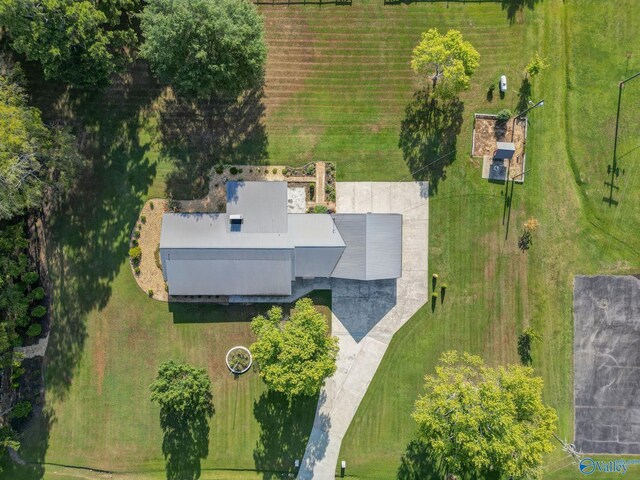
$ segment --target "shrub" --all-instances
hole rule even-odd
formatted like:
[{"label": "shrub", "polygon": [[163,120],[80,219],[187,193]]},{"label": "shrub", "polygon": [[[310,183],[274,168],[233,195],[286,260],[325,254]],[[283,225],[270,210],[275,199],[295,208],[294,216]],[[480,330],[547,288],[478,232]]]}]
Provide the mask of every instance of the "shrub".
[{"label": "shrub", "polygon": [[34,271],[30,272],[27,272],[23,273],[21,277],[22,281],[30,285],[33,284],[38,281],[39,277],[38,273]]},{"label": "shrub", "polygon": [[243,173],[243,169],[242,168],[238,168],[238,172],[239,174]]},{"label": "shrub", "polygon": [[33,323],[35,324],[30,325],[26,332],[27,336],[32,337],[36,337],[40,336],[42,332],[42,328],[41,324],[37,323]]},{"label": "shrub", "polygon": [[545,58],[541,57],[538,53],[535,53],[531,60],[527,65],[525,69],[525,74],[531,77],[535,77],[543,70],[549,67],[549,65]]},{"label": "shrub", "polygon": [[253,173],[253,169],[249,169],[249,173]]},{"label": "shrub", "polygon": [[37,305],[31,312],[31,316],[35,318],[42,318],[46,313],[46,307],[42,305]]},{"label": "shrub", "polygon": [[141,235],[141,232],[139,230],[135,230],[134,233],[134,237],[135,239],[139,239]]},{"label": "shrub", "polygon": [[311,176],[315,175],[316,171],[315,165],[314,163],[310,163],[306,165],[305,165],[303,170],[306,176]]},{"label": "shrub", "polygon": [[133,247],[137,247],[139,243],[137,239],[134,238],[131,243]]},{"label": "shrub", "polygon": [[139,246],[135,246],[137,247],[134,247],[129,250],[129,254],[131,261],[135,266],[139,265],[141,259],[142,251],[141,253],[141,248]]},{"label": "shrub", "polygon": [[273,168],[272,172],[273,174],[277,174],[278,173],[278,169],[277,168]]},{"label": "shrub", "polygon": [[282,173],[284,176],[288,176],[289,174],[289,169],[286,167],[282,169]]},{"label": "shrub", "polygon": [[142,224],[145,224],[146,222],[146,216],[142,215],[140,218]]},{"label": "shrub", "polygon": [[136,266],[135,268],[134,266],[134,272],[136,276],[139,276],[141,272],[140,267]]},{"label": "shrub", "polygon": [[533,343],[541,341],[542,337],[537,331],[532,328],[528,328],[519,335],[518,340],[517,351],[523,365],[531,365],[532,359],[530,352]]},{"label": "shrub", "polygon": [[169,194],[167,198],[167,206],[168,210],[172,212],[176,212],[178,211],[180,206],[178,201],[173,198],[172,194]]},{"label": "shrub", "polygon": [[236,175],[238,172],[238,171],[237,167],[233,166],[229,169],[230,174],[232,175]]},{"label": "shrub", "polygon": [[165,281],[164,287],[166,292],[168,292],[168,285]]},{"label": "shrub", "polygon": [[154,294],[154,293],[152,289],[149,289],[147,293],[150,298],[152,298]]},{"label": "shrub", "polygon": [[496,86],[495,82],[493,82],[489,84],[488,89],[489,92],[493,92],[495,90]]},{"label": "shrub", "polygon": [[41,300],[44,298],[45,294],[44,290],[42,287],[38,287],[33,290],[32,290],[30,294],[32,300]]},{"label": "shrub", "polygon": [[214,169],[216,174],[220,175],[224,172],[224,168],[223,164],[219,164],[214,167]]},{"label": "shrub", "polygon": [[31,403],[26,400],[18,403],[12,409],[10,414],[11,418],[19,419],[27,417],[31,413],[32,407]]},{"label": "shrub", "polygon": [[326,213],[328,212],[328,208],[324,205],[315,205],[313,208],[313,213]]},{"label": "shrub", "polygon": [[159,243],[154,252],[154,257],[156,265],[158,269],[162,270],[162,266],[160,256],[160,246]]},{"label": "shrub", "polygon": [[331,202],[335,202],[336,195],[335,188],[333,185],[327,184],[325,189],[325,193],[326,199],[327,200]]},{"label": "shrub", "polygon": [[530,232],[535,232],[539,226],[539,222],[536,218],[532,217],[525,222],[524,221],[523,227],[525,231]]},{"label": "shrub", "polygon": [[154,210],[154,203],[152,200],[149,205],[151,210]]},{"label": "shrub", "polygon": [[25,314],[20,314],[16,316],[15,321],[16,325],[20,327],[27,327],[31,321],[29,316],[25,311]]},{"label": "shrub", "polygon": [[508,109],[504,109],[497,113],[497,121],[503,123],[509,120],[512,116],[512,112]]}]

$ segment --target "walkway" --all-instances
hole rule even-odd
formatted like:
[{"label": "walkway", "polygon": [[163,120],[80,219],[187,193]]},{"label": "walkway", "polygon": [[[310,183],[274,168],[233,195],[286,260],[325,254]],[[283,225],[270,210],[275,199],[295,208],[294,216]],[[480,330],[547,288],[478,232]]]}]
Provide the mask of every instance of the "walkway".
[{"label": "walkway", "polygon": [[403,213],[403,258],[402,279],[390,281],[363,282],[332,279],[332,330],[339,340],[340,350],[337,362],[337,371],[326,383],[320,396],[313,427],[298,476],[298,480],[334,480],[342,439],[346,432],[395,332],[427,301],[428,289],[427,267],[428,225],[428,186],[425,182],[408,183],[338,183],[337,184],[337,211],[341,213],[373,212],[378,213]]},{"label": "walkway", "polygon": [[48,345],[49,335],[48,332],[45,337],[39,339],[37,343],[33,345],[22,347],[15,347],[14,350],[16,352],[22,353],[25,359],[37,357],[44,357]]}]

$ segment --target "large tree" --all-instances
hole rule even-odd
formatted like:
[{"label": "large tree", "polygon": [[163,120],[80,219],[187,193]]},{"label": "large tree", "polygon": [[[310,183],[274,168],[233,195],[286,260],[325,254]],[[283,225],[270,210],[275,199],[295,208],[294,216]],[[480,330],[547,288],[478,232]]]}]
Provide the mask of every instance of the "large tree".
[{"label": "large tree", "polygon": [[8,30],[12,47],[18,52],[23,54],[30,60],[38,62],[42,65],[46,78],[58,80],[77,85],[103,85],[107,83],[111,74],[118,70],[130,59],[131,48],[135,45],[137,37],[131,24],[131,18],[139,7],[139,0],[0,0],[0,23]]},{"label": "large tree", "polygon": [[153,0],[144,10],[141,24],[144,40],[141,50],[141,56],[148,60],[153,71],[163,80],[171,83],[179,93],[204,98],[214,95],[233,98],[245,90],[258,86],[263,79],[266,56],[263,22],[254,5],[247,0]]},{"label": "large tree", "polygon": [[299,395],[313,395],[318,393],[326,378],[332,375],[336,369],[336,358],[338,350],[337,339],[329,335],[327,321],[324,315],[316,309],[310,298],[298,300],[288,320],[283,322],[283,313],[281,307],[271,307],[266,316],[260,315],[251,320],[251,328],[257,337],[257,341],[250,348],[255,362],[259,368],[260,375],[270,388],[291,397]]},{"label": "large tree", "polygon": [[81,163],[81,159],[75,148],[73,139],[66,131],[56,128],[49,128],[45,126],[37,109],[28,106],[22,88],[0,75],[0,221],[23,213],[28,209],[39,206],[45,194],[51,199],[65,191],[69,187],[78,168]]},{"label": "large tree", "polygon": [[422,34],[421,42],[414,48],[411,66],[416,74],[429,77],[435,92],[445,96],[455,95],[459,92],[468,88],[470,84],[470,77],[478,66],[480,56],[470,42],[464,41],[460,32],[456,30],[450,30],[444,35],[440,34],[437,29],[432,28]]},{"label": "large tree", "polygon": [[171,360],[161,364],[156,380],[150,385],[151,395],[151,400],[160,406],[162,414],[180,417],[187,417],[202,414],[209,416],[213,413],[211,382],[205,369],[194,367],[188,364],[181,364]]},{"label": "large tree", "polygon": [[211,382],[205,369],[195,367],[170,360],[160,365],[157,378],[150,386],[152,401],[160,406],[160,424],[164,434],[162,448],[166,463],[166,475],[168,480],[197,480],[200,476],[200,461],[208,456],[209,432],[209,419],[214,413],[211,389]]},{"label": "large tree", "polygon": [[465,353],[450,351],[443,355],[434,375],[425,376],[425,393],[416,403],[413,417],[418,424],[420,437],[434,458],[443,466],[447,473],[475,474],[481,478],[497,474],[502,478],[524,479],[540,477],[543,455],[552,450],[551,436],[554,431],[557,417],[555,411],[542,402],[543,383],[541,378],[533,376],[532,368],[515,365],[493,368],[485,366],[481,358]]}]

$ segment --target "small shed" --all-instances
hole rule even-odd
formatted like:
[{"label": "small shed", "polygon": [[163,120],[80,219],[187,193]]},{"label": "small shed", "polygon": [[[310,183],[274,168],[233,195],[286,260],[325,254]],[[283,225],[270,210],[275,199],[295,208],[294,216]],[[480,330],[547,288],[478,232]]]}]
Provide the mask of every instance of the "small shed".
[{"label": "small shed", "polygon": [[510,160],[513,156],[515,152],[515,144],[510,142],[497,142],[497,148],[494,154],[494,159]]}]

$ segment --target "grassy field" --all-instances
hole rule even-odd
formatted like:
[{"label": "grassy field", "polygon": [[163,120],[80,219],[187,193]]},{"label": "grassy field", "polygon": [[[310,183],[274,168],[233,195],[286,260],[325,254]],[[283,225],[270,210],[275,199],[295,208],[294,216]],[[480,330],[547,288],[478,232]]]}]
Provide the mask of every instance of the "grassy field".
[{"label": "grassy field", "polygon": [[[612,208],[601,200],[606,191],[603,185],[612,151],[617,81],[640,69],[640,60],[632,56],[627,64],[626,51],[637,51],[640,43],[631,39],[640,19],[626,14],[632,10],[632,1],[614,7],[595,2],[545,2],[526,12],[524,41],[550,59],[552,67],[533,83],[535,99],[545,98],[545,107],[532,112],[527,149],[527,179],[523,187],[515,186],[509,235],[503,221],[504,187],[483,183],[464,155],[449,169],[449,174],[430,203],[430,269],[448,283],[447,300],[433,313],[425,307],[396,335],[346,437],[341,454],[351,466],[349,473],[359,478],[430,478],[408,448],[415,429],[409,416],[422,385],[422,375],[431,371],[440,353],[446,349],[462,349],[478,353],[492,363],[516,362],[516,336],[525,326],[532,325],[544,335],[534,352],[534,368],[545,380],[545,399],[559,411],[559,436],[571,440],[573,435],[572,384],[572,303],[573,275],[578,274],[638,272],[640,240],[634,232],[640,231],[637,159],[637,125],[630,120],[640,97],[628,88],[623,116],[628,126],[618,152],[631,152],[619,161],[626,172],[620,181],[620,205]],[[576,478],[581,474],[559,450],[549,456],[546,470],[548,478]],[[523,254],[514,245],[523,221],[532,215],[542,223],[531,250]],[[470,138],[463,125],[461,138]],[[584,22],[585,18],[598,18],[596,22]],[[514,43],[523,40],[512,34]],[[591,49],[598,44],[598,55]]]},{"label": "grassy field", "polygon": [[[314,401],[287,406],[267,394],[255,373],[234,380],[222,365],[226,347],[251,341],[247,321],[256,310],[200,306],[172,307],[149,299],[137,288],[126,263],[127,238],[145,198],[164,196],[166,188],[180,198],[202,194],[207,169],[216,162],[298,164],[313,160],[336,161],[340,180],[404,180],[424,177],[424,164],[446,153],[435,174],[430,216],[430,269],[449,285],[446,299],[433,313],[425,307],[396,335],[346,437],[341,454],[349,463],[349,474],[363,479],[411,478],[412,457],[405,452],[414,432],[409,415],[423,379],[444,349],[457,348],[481,354],[491,365],[516,361],[516,337],[525,326],[534,325],[545,337],[533,352],[535,370],[545,379],[545,399],[559,410],[559,436],[572,438],[572,283],[574,273],[628,272],[640,263],[637,154],[633,126],[632,84],[625,90],[624,127],[619,149],[621,171],[616,208],[602,202],[611,153],[617,82],[640,67],[637,57],[625,55],[640,46],[633,36],[640,23],[631,0],[608,6],[596,1],[536,1],[534,10],[513,11],[499,3],[430,2],[384,6],[382,1],[354,0],[353,6],[263,6],[269,47],[266,86],[235,105],[206,102],[195,104],[172,98],[148,76],[145,66],[137,63],[125,79],[100,96],[35,82],[31,89],[34,102],[51,118],[63,118],[76,127],[81,146],[93,164],[74,194],[70,207],[51,221],[48,247],[55,316],[46,371],[47,397],[46,416],[26,433],[24,455],[28,460],[49,463],[31,476],[51,478],[77,478],[91,475],[51,464],[105,469],[131,480],[164,476],[158,410],[148,402],[148,388],[160,362],[171,357],[207,367],[213,379],[216,413],[211,422],[208,457],[202,460],[202,479],[272,477],[302,453],[313,417]],[[552,66],[533,82],[531,99],[545,98],[545,106],[530,113],[526,184],[512,188],[481,181],[479,164],[469,159],[473,113],[517,108],[522,69],[535,50],[547,57]],[[446,114],[426,123],[424,102],[413,94],[421,88],[409,69],[409,56],[422,31],[432,27],[460,29],[481,53],[480,66],[460,104],[442,106]],[[532,215],[542,224],[528,253],[516,248],[522,222]],[[548,478],[576,478],[576,472],[557,451],[548,460]],[[488,86],[504,73],[511,85],[504,99],[487,97]],[[511,208],[506,208],[506,194],[512,194]],[[258,476],[243,470],[263,470]]]}]

